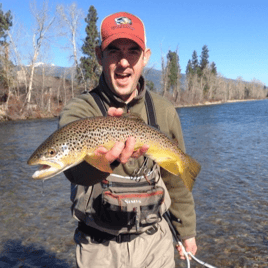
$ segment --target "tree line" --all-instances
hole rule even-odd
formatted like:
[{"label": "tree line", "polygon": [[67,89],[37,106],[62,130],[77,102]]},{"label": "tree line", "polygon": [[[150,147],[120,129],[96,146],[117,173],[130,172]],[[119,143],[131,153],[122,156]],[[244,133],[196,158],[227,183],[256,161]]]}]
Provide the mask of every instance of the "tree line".
[{"label": "tree line", "polygon": [[[0,2],[0,108],[11,118],[17,118],[22,116],[26,118],[57,115],[62,107],[72,98],[83,91],[92,89],[96,86],[102,70],[97,62],[95,54],[95,47],[99,42],[99,33],[97,27],[98,15],[94,6],[90,6],[87,15],[74,3],[70,5],[57,5],[56,10],[51,12],[48,2],[44,0],[41,6],[37,6],[36,1],[30,2],[30,8],[34,25],[31,35],[26,40],[21,36],[26,35],[26,29],[14,23],[11,11],[4,12]],[[185,72],[186,77],[183,83],[179,57],[178,48],[174,51],[169,51],[166,55],[161,57],[162,72],[161,77],[161,89],[158,93],[164,95],[177,105],[203,103],[207,101],[224,101],[236,99],[257,98],[265,98],[267,94],[267,89],[262,82],[255,80],[246,83],[240,76],[237,80],[227,79],[218,74],[215,62],[209,62],[209,51],[208,46],[204,44],[199,60],[196,50],[192,55],[192,59],[189,59]],[[68,50],[72,66],[57,74],[58,67],[49,64],[51,47],[58,43],[62,44],[63,48]],[[86,22],[85,32],[86,36],[81,45],[80,40],[80,32],[82,19]],[[153,82],[147,80],[147,88],[155,90]],[[25,43],[20,42],[24,39]],[[29,63],[26,67],[25,62]],[[44,63],[38,66],[40,62]]]},{"label": "tree line", "polygon": [[207,45],[203,45],[200,57],[195,50],[192,52],[192,58],[188,61],[185,72],[185,80],[183,84],[181,82],[181,75],[182,77],[179,61],[178,49],[175,51],[169,51],[166,58],[162,57],[162,94],[168,96],[176,104],[186,104],[190,105],[197,104],[202,104],[206,102],[213,102],[217,101],[224,102],[231,100],[258,99],[262,99],[268,97],[268,90],[264,83],[256,79],[249,82],[243,80],[242,77],[238,77],[236,80],[228,79],[219,74],[217,70],[216,63],[209,61],[209,50]]}]

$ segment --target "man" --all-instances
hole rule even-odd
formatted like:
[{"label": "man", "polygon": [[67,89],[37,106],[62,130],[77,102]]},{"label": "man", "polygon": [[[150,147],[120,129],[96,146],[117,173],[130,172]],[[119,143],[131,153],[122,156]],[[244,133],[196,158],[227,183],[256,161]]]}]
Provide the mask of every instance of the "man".
[{"label": "man", "polygon": [[[84,162],[79,165],[68,170],[64,173],[72,183],[72,189],[71,198],[73,202],[72,211],[79,224],[75,234],[77,267],[140,267],[175,267],[172,235],[168,225],[163,218],[157,216],[169,208],[172,215],[174,225],[183,240],[186,250],[195,254],[197,249],[195,238],[195,214],[192,194],[187,190],[179,176],[175,176],[161,169],[150,160],[143,156],[149,148],[145,144],[138,151],[134,151],[135,137],[129,137],[125,143],[117,142],[110,151],[101,146],[94,154],[104,156],[110,163],[113,171],[111,175],[100,171]],[[125,112],[138,114],[148,124],[148,113],[146,112],[145,85],[142,75],[143,70],[149,60],[151,52],[146,46],[145,30],[142,21],[134,15],[124,12],[120,12],[106,17],[101,23],[101,44],[96,49],[97,59],[103,70],[98,87],[92,91],[98,95],[109,116],[121,116]],[[117,191],[109,189],[109,195],[105,196],[107,185],[123,185],[130,183],[124,188],[126,193],[137,192],[141,184],[140,179],[146,187],[157,187],[165,190],[164,207],[157,207],[157,212],[147,211],[146,225],[140,218],[142,206],[132,204],[130,212],[115,211],[108,198]],[[150,93],[155,109],[155,116],[161,131],[177,141],[180,148],[185,151],[184,143],[179,119],[175,109],[170,103],[157,94]],[[60,127],[79,118],[103,115],[92,94],[82,94],[70,102],[61,112],[59,124]],[[143,200],[139,199],[124,202],[142,204]],[[177,248],[181,258],[184,258],[181,248]],[[147,183],[148,179],[154,181],[151,186]],[[129,210],[128,203],[124,209]],[[169,196],[171,201],[171,206],[169,207]],[[162,186],[158,184],[164,181]],[[130,180],[136,178],[135,182]]]}]

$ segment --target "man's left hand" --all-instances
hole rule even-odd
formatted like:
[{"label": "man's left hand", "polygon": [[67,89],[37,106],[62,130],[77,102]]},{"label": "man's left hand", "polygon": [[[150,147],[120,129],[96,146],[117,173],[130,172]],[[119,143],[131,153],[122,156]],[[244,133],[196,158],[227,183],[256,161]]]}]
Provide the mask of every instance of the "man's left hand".
[{"label": "man's left hand", "polygon": [[[197,247],[195,237],[194,237],[187,239],[183,241],[183,245],[185,248],[186,252],[190,252],[194,255],[195,255],[197,251]],[[185,255],[184,254],[181,246],[178,246],[177,249],[179,253],[180,257],[180,259],[185,259]],[[189,255],[189,259],[191,259],[190,257]]]}]

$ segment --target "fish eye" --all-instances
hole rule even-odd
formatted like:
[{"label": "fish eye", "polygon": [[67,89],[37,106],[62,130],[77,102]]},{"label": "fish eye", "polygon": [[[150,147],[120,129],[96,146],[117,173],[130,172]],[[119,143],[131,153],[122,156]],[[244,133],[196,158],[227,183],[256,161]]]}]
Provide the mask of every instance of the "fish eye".
[{"label": "fish eye", "polygon": [[53,156],[57,153],[56,152],[53,148],[49,148],[47,152],[48,154],[48,156]]}]

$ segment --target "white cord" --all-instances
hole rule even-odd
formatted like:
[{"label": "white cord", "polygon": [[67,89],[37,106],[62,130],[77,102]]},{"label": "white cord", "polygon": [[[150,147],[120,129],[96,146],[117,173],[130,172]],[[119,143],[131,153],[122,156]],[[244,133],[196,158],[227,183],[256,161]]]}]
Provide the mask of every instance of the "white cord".
[{"label": "white cord", "polygon": [[190,268],[190,261],[188,255],[188,254],[185,249],[182,243],[180,241],[178,242],[179,246],[181,246],[183,253],[185,256],[187,263],[187,268]]},{"label": "white cord", "polygon": [[206,263],[196,258],[191,252],[187,252],[187,254],[191,256],[193,259],[194,260],[200,264],[206,267],[211,268],[216,268],[216,267]]},{"label": "white cord", "polygon": [[187,263],[187,268],[190,268],[190,262],[189,257],[190,255],[192,259],[198,263],[204,266],[204,267],[211,268],[218,268],[214,266],[213,266],[202,261],[198,259],[190,252],[186,252],[185,248],[184,247],[181,242],[178,242],[179,244],[180,247],[181,245],[183,253],[185,256]]}]

